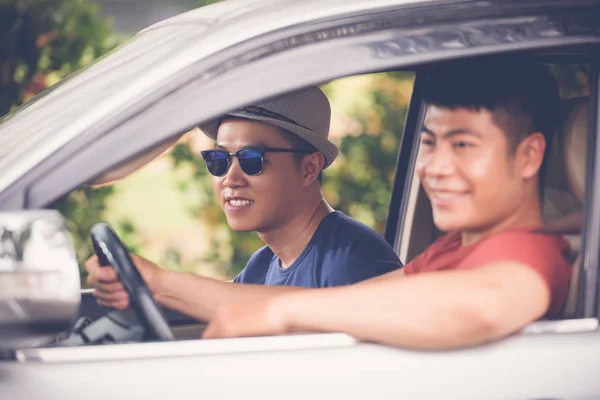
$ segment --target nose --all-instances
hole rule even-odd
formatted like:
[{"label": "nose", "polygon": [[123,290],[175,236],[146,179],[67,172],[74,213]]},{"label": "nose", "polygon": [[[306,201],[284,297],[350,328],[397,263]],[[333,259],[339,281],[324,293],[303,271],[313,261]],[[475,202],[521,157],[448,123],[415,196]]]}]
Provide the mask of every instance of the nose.
[{"label": "nose", "polygon": [[237,157],[231,157],[231,164],[223,179],[223,186],[229,188],[242,187],[246,185],[247,183],[246,175],[241,168]]},{"label": "nose", "polygon": [[434,147],[425,155],[423,155],[420,165],[427,177],[441,177],[451,175],[454,170],[454,164],[451,150],[439,145]]}]

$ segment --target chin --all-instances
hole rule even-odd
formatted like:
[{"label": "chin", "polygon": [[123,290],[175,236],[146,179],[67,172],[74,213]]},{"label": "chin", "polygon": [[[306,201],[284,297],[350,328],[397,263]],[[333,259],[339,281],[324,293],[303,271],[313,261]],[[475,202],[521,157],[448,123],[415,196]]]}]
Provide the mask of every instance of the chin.
[{"label": "chin", "polygon": [[235,231],[240,232],[249,232],[256,231],[257,227],[256,225],[248,222],[249,221],[230,220],[228,219],[227,221],[230,228]]},{"label": "chin", "polygon": [[434,223],[436,227],[440,230],[444,232],[456,231],[460,231],[464,230],[467,225],[464,221],[461,221],[457,219],[445,217],[434,217]]},{"label": "chin", "polygon": [[233,225],[231,224],[229,225],[232,230],[238,232],[253,232],[257,230],[256,228],[249,225],[239,224],[235,224]]}]

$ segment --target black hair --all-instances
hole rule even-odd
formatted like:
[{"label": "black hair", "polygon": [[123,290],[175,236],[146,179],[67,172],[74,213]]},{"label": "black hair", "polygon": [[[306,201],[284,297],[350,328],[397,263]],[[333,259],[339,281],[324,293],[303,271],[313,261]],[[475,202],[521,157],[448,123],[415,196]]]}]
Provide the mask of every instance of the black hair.
[{"label": "black hair", "polygon": [[490,111],[496,124],[505,134],[509,143],[509,149],[511,156],[521,141],[535,132],[542,132],[546,142],[544,157],[539,173],[540,192],[543,192],[546,163],[558,122],[560,104],[558,84],[548,68],[527,58],[521,57],[506,58],[486,57],[486,58],[456,61],[437,65],[430,70],[424,92],[424,101],[428,104],[451,109],[464,108],[476,111],[483,109]]},{"label": "black hair", "polygon": [[[285,140],[293,147],[291,148],[306,150],[310,151],[312,153],[319,151],[312,145],[292,132],[282,128],[279,128],[283,134]],[[298,166],[299,167],[306,153],[294,153],[293,155]],[[318,177],[319,183],[322,183],[322,171],[320,171]]]}]

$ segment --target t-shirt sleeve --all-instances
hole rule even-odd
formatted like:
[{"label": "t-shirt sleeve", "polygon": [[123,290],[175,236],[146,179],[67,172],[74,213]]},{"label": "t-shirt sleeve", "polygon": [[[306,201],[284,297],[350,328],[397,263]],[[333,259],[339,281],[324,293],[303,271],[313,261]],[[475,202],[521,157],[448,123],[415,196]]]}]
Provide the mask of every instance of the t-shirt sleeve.
[{"label": "t-shirt sleeve", "polygon": [[500,234],[485,240],[462,262],[458,265],[458,269],[470,269],[499,261],[512,261],[521,263],[528,266],[536,271],[551,285],[558,280],[560,273],[559,265],[564,258],[559,239],[549,235],[524,233],[512,233]]},{"label": "t-shirt sleeve", "polygon": [[567,293],[571,272],[571,267],[564,257],[564,253],[568,250],[568,245],[564,239],[556,236],[523,232],[511,232],[500,234],[485,240],[462,262],[458,265],[457,269],[474,269],[497,261],[510,261],[522,263],[537,272],[543,279],[550,290],[552,298],[551,311],[561,307]]}]

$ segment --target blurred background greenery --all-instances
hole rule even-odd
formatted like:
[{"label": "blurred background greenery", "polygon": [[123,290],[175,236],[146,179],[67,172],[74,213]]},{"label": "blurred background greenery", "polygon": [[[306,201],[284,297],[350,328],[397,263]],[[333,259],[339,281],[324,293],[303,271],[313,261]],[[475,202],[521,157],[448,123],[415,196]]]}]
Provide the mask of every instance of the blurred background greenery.
[{"label": "blurred background greenery", "polygon": [[[72,193],[54,206],[65,215],[73,235],[78,258],[82,264],[92,253],[89,237],[90,226],[101,220],[109,222],[132,250],[166,268],[198,273],[223,279],[231,279],[243,268],[251,254],[263,244],[255,233],[231,232],[213,193],[210,178],[198,152],[211,144],[199,131],[184,135],[177,145],[137,172],[111,186],[83,188]],[[99,0],[98,4],[86,0],[0,0],[0,116],[118,45],[149,24],[187,10],[219,0],[182,0],[166,2],[157,0]],[[390,199],[396,159],[406,111],[412,91],[414,75],[408,72],[390,72],[338,79],[322,86],[332,104],[331,138],[341,149],[340,157],[324,172],[323,193],[331,205],[383,234]],[[587,87],[586,73],[576,66],[555,67],[556,74],[565,77],[567,91],[578,94]]]}]

